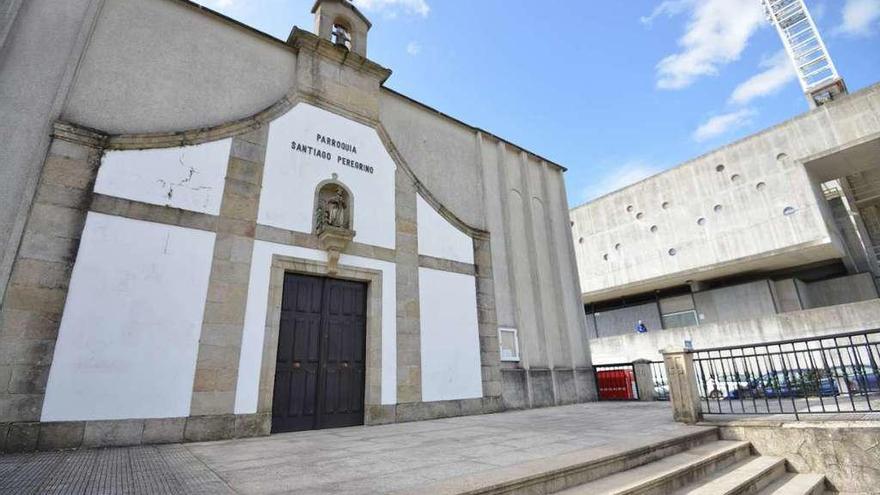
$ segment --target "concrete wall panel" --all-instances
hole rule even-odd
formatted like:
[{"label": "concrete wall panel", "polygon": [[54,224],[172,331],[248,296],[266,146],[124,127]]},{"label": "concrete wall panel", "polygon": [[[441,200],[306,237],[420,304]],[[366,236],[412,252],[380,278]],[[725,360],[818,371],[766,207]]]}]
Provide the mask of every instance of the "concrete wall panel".
[{"label": "concrete wall panel", "polygon": [[479,167],[475,132],[405,98],[383,90],[380,102],[380,120],[397,149],[417,176],[440,202],[468,225],[482,229],[486,228],[482,191],[482,179]]},{"label": "concrete wall panel", "polygon": [[197,8],[170,0],[106,0],[62,118],[110,133],[168,132],[217,125],[251,115],[278,101],[295,83],[296,55],[280,43],[200,12]]},{"label": "concrete wall panel", "polygon": [[592,358],[596,364],[628,362],[638,359],[660,360],[659,350],[671,346],[682,346],[685,340],[691,340],[695,348],[731,346],[832,334],[880,328],[880,299],[821,308],[704,325],[639,334],[632,333],[590,340]]},{"label": "concrete wall panel", "polygon": [[214,244],[214,233],[89,213],[73,274],[48,382],[41,421],[57,421],[183,417],[188,416],[198,347]]},{"label": "concrete wall panel", "polygon": [[423,268],[419,268],[419,290],[422,380],[422,400],[426,402],[483,397],[476,301],[476,287],[474,277],[466,275]]},{"label": "concrete wall panel", "polygon": [[232,139],[218,141],[190,147],[142,150],[110,151],[103,157],[94,188],[97,193],[153,204],[212,214],[219,214]]},{"label": "concrete wall panel", "polygon": [[[332,179],[334,175],[351,191],[353,203],[352,227],[357,233],[355,240],[362,243],[390,248],[395,248],[395,164],[373,128],[302,102],[271,124],[266,154],[266,162],[258,218],[259,223],[301,232],[313,232],[315,191],[320,182]],[[344,141],[356,147],[356,152],[351,152],[316,141],[318,135]],[[326,158],[291,148],[291,142],[327,153]],[[372,167],[372,173],[346,165],[345,158]]]},{"label": "concrete wall panel", "polygon": [[419,254],[472,264],[474,263],[473,240],[466,234],[455,227],[422,198],[418,195],[417,206],[418,230],[418,248]]}]

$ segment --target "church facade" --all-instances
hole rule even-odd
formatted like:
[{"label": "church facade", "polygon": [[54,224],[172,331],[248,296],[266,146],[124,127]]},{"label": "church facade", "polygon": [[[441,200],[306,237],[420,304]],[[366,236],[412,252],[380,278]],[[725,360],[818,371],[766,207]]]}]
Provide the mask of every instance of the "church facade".
[{"label": "church facade", "polygon": [[[562,167],[483,130],[465,124],[383,86],[392,72],[367,58],[368,19],[346,1],[319,0],[314,6],[315,33],[294,28],[288,40],[278,40],[186,0],[73,0],[62,10],[50,1],[14,2],[3,22],[2,70],[12,70],[30,55],[23,48],[29,40],[70,35],[70,52],[41,68],[57,93],[54,107],[28,114],[22,125],[46,134],[34,144],[4,128],[13,145],[7,165],[24,171],[11,179],[19,193],[1,196],[3,210],[28,212],[8,222],[0,323],[0,438],[5,451],[222,439],[319,428],[416,420],[594,400],[595,392],[568,214]],[[22,98],[36,98],[20,80]]]}]

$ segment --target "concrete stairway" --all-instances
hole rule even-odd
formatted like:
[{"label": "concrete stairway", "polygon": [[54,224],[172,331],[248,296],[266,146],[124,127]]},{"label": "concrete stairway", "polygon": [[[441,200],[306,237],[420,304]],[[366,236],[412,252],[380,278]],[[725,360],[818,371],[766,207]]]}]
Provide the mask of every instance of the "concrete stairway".
[{"label": "concrete stairway", "polygon": [[737,495],[744,494],[777,495],[820,495],[825,493],[825,480],[823,475],[787,473],[784,458],[752,455],[749,442],[716,440],[638,467],[617,473],[555,493],[559,495],[594,495],[603,494],[626,495],[659,495],[673,493],[677,495]]},{"label": "concrete stairway", "polygon": [[718,429],[705,428],[683,436],[629,449],[625,448],[599,455],[594,451],[576,452],[501,469],[447,480],[439,483],[397,493],[397,495],[531,495],[665,495],[669,494],[716,495],[821,495],[825,493],[825,477],[821,475],[787,473],[785,459],[753,455],[749,442],[719,440]]}]

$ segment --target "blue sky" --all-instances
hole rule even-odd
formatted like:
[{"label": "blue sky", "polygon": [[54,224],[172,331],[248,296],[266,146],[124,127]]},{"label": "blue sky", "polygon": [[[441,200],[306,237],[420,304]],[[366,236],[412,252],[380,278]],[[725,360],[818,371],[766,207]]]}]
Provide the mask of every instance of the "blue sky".
[{"label": "blue sky", "polygon": [[[572,207],[804,112],[808,107],[775,31],[763,17],[759,0],[553,0],[534,1],[488,0],[354,0],[372,21],[367,56],[395,72],[385,85],[468,123],[478,126],[569,168],[566,178],[569,201]],[[880,81],[880,0],[806,0],[838,69],[852,92]],[[196,0],[275,37],[286,39],[293,25],[312,29],[311,0]]]}]

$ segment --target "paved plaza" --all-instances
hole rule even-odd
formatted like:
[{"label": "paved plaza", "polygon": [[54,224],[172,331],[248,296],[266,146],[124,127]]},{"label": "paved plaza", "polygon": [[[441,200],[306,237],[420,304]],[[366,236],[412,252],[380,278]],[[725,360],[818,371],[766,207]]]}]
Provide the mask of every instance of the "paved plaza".
[{"label": "paved plaza", "polygon": [[215,442],[8,455],[0,456],[0,494],[52,493],[57,494],[276,494],[379,494],[412,489],[459,477],[515,471],[517,466],[561,455],[602,456],[690,433],[698,428],[674,423],[667,403],[595,403],[379,426],[348,428],[273,435],[269,437]]}]

